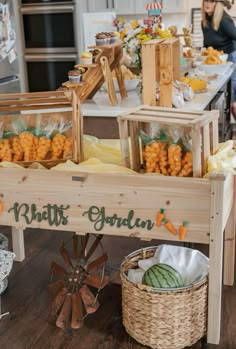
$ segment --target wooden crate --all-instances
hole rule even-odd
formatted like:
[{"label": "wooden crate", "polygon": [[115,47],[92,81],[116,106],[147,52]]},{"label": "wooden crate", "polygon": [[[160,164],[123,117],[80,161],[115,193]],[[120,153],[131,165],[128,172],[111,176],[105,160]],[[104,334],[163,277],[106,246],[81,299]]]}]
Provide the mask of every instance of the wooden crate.
[{"label": "wooden crate", "polygon": [[[107,46],[90,46],[90,48],[95,48],[100,50],[100,53],[96,56],[94,64],[90,64],[86,65],[82,64],[75,65],[75,68],[84,67],[87,69],[83,76],[83,80],[79,83],[75,84],[73,83],[77,95],[82,103],[87,99],[91,99],[97,92],[100,89],[104,82],[107,84],[107,91],[110,102],[113,106],[118,104],[118,102],[111,73],[114,69],[116,74],[118,84],[120,91],[121,98],[127,97],[127,93],[126,89],[122,75],[120,66],[120,62],[123,56],[123,44],[114,44]],[[64,86],[68,86],[68,82],[61,85]]]},{"label": "wooden crate", "polygon": [[[172,39],[157,39],[148,41],[142,45],[142,74],[143,86],[142,95],[143,103],[154,106],[172,107],[172,103],[173,81],[180,78],[180,43],[178,38],[174,38]],[[157,102],[156,95],[156,88],[157,82],[159,83],[160,93],[160,98]]]},{"label": "wooden crate", "polygon": [[[30,129],[35,127],[40,114],[42,124],[46,125],[50,119],[56,124],[60,124],[63,120],[72,123],[72,127],[64,134],[72,138],[72,153],[69,159],[75,162],[79,162],[83,160],[83,145],[82,141],[83,129],[83,121],[81,113],[81,108],[79,100],[75,92],[70,92],[66,93],[59,91],[54,91],[50,92],[29,93],[11,94],[0,94],[0,122],[3,123],[2,130],[14,130],[11,123],[20,118],[25,126]],[[51,167],[61,162],[65,162],[69,158],[63,159],[51,160],[49,155],[45,160],[36,161],[47,167]],[[34,161],[16,161],[17,163],[27,167]],[[12,139],[10,135],[9,139],[11,144]]]},{"label": "wooden crate", "polygon": [[[218,124],[219,112],[215,110],[211,111],[196,112],[190,111],[182,111],[171,108],[166,108],[147,106],[143,105],[136,108],[127,113],[121,114],[118,119],[123,161],[124,166],[129,167],[138,172],[143,168],[142,159],[142,148],[140,145],[140,131],[145,130],[146,131],[156,124],[167,127],[170,126],[183,127],[184,129],[192,132],[193,173],[193,177],[201,177],[207,173],[207,160],[210,155],[214,154],[218,146]],[[130,153],[132,158],[132,163],[131,165]],[[129,137],[131,138],[131,142],[129,142]]]}]

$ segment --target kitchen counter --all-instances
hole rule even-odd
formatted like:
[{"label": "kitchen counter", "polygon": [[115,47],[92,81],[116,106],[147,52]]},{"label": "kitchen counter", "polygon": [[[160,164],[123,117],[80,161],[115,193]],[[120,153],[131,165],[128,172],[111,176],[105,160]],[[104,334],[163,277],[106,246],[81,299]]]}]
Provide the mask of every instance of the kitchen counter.
[{"label": "kitchen counter", "polygon": [[[132,91],[128,92],[128,98],[122,100],[117,92],[118,102],[118,106],[111,106],[109,100],[107,93],[104,91],[99,91],[92,100],[87,100],[83,105],[83,115],[86,117],[116,117],[121,113],[129,111],[129,109],[136,107],[142,104],[141,97],[137,90]],[[185,102],[185,106],[181,109],[188,110],[204,110],[209,104],[217,93],[231,77],[233,71],[233,67],[230,67],[224,75],[220,75],[216,80],[212,80],[208,83],[208,87],[206,92],[195,94],[193,100],[189,102]]]}]

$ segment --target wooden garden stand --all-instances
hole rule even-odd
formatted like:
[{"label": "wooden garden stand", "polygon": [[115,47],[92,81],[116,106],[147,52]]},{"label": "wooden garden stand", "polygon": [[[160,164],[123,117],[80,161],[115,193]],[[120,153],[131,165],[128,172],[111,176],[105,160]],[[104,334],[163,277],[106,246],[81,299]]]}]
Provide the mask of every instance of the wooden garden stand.
[{"label": "wooden garden stand", "polygon": [[[209,248],[209,265],[208,329],[207,338],[208,343],[218,344],[220,343],[222,279],[225,285],[234,285],[235,237],[235,199],[236,185],[235,176],[231,173],[213,173],[208,179],[198,178],[183,178],[167,176],[148,176],[144,174],[110,174],[87,173],[72,171],[57,171],[14,168],[0,168],[0,181],[1,185],[0,194],[4,209],[0,216],[1,225],[12,226],[13,249],[16,255],[16,260],[21,261],[25,258],[24,237],[24,229],[29,228],[59,230],[84,234],[88,232],[98,234],[126,237],[135,237],[146,240],[153,239],[166,241],[179,242],[179,237],[168,233],[164,226],[159,227],[155,225],[156,215],[160,208],[164,209],[174,226],[178,227],[184,219],[189,222],[189,227],[185,242],[207,244]],[[210,121],[214,124],[209,127],[209,123],[205,122],[205,114],[201,115],[196,111],[197,122],[196,127],[201,127],[206,141],[208,129],[214,129],[215,117]],[[121,140],[122,147],[125,148],[129,129],[124,127]],[[135,115],[131,131],[134,138],[137,133],[137,119]],[[68,104],[62,95],[58,94],[64,104]],[[169,109],[169,114],[174,113],[173,109]],[[216,144],[212,137],[211,143]],[[129,121],[123,120],[124,124]],[[183,119],[187,117],[184,113]]]}]

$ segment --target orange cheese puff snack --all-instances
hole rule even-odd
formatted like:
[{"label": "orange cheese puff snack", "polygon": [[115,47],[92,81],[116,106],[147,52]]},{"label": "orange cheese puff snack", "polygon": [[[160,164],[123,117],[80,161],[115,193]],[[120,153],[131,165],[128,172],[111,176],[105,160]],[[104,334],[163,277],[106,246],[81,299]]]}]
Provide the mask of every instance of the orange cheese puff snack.
[{"label": "orange cheese puff snack", "polygon": [[34,136],[32,133],[28,132],[22,132],[19,136],[21,146],[23,150],[24,154],[24,161],[32,161],[34,156]]},{"label": "orange cheese puff snack", "polygon": [[15,136],[14,138],[13,136],[12,143],[13,157],[13,161],[22,161],[24,156],[24,153],[22,147],[20,143],[20,141],[19,137]]},{"label": "orange cheese puff snack", "polygon": [[51,143],[52,157],[53,160],[57,160],[58,159],[62,156],[65,142],[66,138],[65,136],[59,133],[57,133],[54,137]]},{"label": "orange cheese puff snack", "polygon": [[159,161],[160,170],[161,174],[166,175],[168,175],[167,167],[168,165],[168,154],[166,149],[166,145],[165,143],[161,143],[160,156],[160,163]]},{"label": "orange cheese puff snack", "polygon": [[160,146],[159,142],[156,141],[146,145],[145,149],[143,153],[143,157],[146,163],[145,165],[146,169],[146,172],[151,173],[151,172],[155,172],[160,173],[159,162],[160,150]]},{"label": "orange cheese puff snack", "polygon": [[186,152],[182,160],[182,168],[179,174],[180,177],[184,177],[191,176],[193,172],[192,156],[192,152],[188,151],[190,152]]},{"label": "orange cheese puff snack", "polygon": [[168,162],[169,166],[168,171],[169,175],[173,176],[177,176],[180,172],[181,170],[181,166],[182,150],[181,146],[177,144],[172,144],[168,149]]},{"label": "orange cheese puff snack", "polygon": [[12,151],[10,143],[8,139],[3,139],[0,145],[0,157],[2,161],[10,161],[8,162],[12,161]]},{"label": "orange cheese puff snack", "polygon": [[63,159],[66,159],[72,156],[72,149],[73,141],[72,137],[68,137],[68,139],[67,137],[64,144]]},{"label": "orange cheese puff snack", "polygon": [[51,145],[51,139],[43,136],[41,136],[38,140],[37,150],[36,153],[36,160],[44,160],[46,157],[50,149]]}]

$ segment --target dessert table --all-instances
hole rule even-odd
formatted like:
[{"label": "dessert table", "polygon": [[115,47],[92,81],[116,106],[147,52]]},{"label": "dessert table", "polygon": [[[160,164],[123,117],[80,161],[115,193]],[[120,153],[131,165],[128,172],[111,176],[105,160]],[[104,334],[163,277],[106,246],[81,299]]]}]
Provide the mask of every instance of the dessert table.
[{"label": "dessert table", "polygon": [[[117,91],[118,105],[114,106],[111,106],[106,92],[102,89],[95,95],[93,99],[85,101],[82,106],[84,119],[85,133],[91,134],[100,138],[119,138],[118,130],[118,126],[115,118],[122,113],[127,112],[132,108],[137,107],[142,103],[138,87],[136,90],[128,91],[128,98],[122,99]],[[230,85],[230,79],[234,69],[231,65],[225,75],[218,75],[218,78],[214,80],[210,80],[206,91],[202,93],[196,93],[192,101],[186,102],[183,108],[180,109],[191,111],[202,111],[211,107],[211,103],[219,92],[224,88],[226,95],[228,92],[226,88],[226,84]],[[230,113],[229,106],[228,107],[227,113]],[[99,130],[98,125],[102,126]],[[93,126],[96,122],[96,128]],[[99,118],[99,125],[98,123],[98,117]],[[225,96],[229,99],[227,95]]]}]

